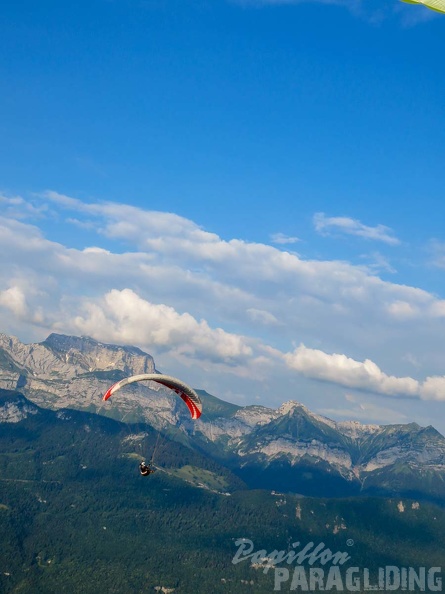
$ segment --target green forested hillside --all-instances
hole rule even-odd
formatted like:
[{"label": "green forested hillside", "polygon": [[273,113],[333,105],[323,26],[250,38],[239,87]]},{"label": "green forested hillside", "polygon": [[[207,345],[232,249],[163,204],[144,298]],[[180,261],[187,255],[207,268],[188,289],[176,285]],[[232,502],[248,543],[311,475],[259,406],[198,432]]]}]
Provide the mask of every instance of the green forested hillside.
[{"label": "green forested hillside", "polygon": [[[158,472],[146,479],[139,475],[137,466],[141,456],[148,457],[156,441],[156,434],[146,426],[129,427],[109,419],[75,411],[51,412],[33,406],[37,411],[14,423],[0,423],[0,592],[35,594],[93,594],[155,592],[157,587],[171,588],[182,594],[223,592],[237,594],[245,592],[264,593],[273,591],[273,569],[266,574],[246,561],[233,565],[232,559],[238,547],[234,542],[240,538],[252,539],[257,550],[289,549],[292,542],[323,544],[333,551],[346,551],[351,558],[346,565],[373,568],[389,565],[418,567],[445,566],[444,540],[445,514],[440,507],[411,501],[371,498],[341,499],[316,499],[249,489],[223,466],[176,443],[164,440],[158,448]],[[4,393],[2,398],[19,411],[27,406],[24,397]]]}]

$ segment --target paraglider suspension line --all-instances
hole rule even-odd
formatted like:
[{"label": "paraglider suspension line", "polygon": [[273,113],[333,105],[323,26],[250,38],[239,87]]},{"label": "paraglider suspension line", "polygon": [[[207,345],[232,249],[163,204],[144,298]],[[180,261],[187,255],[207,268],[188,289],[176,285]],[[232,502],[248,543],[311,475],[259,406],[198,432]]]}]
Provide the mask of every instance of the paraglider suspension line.
[{"label": "paraglider suspension line", "polygon": [[154,462],[155,455],[159,444],[161,434],[158,431],[158,434],[154,449],[150,460],[150,464],[151,466]]}]

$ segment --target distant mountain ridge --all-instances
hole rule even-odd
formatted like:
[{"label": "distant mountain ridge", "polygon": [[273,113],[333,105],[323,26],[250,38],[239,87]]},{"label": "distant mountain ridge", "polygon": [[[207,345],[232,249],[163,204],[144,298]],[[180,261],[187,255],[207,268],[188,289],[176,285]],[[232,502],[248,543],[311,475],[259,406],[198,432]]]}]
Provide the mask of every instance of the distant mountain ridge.
[{"label": "distant mountain ridge", "polygon": [[102,403],[101,397],[111,383],[127,375],[156,372],[154,358],[137,348],[104,344],[87,337],[76,337],[52,334],[42,343],[27,345],[14,338],[1,334],[0,339],[0,388],[19,390],[39,406],[56,409],[73,408],[107,415],[128,422],[144,421],[174,438],[211,456],[227,466],[251,487],[270,488],[320,496],[342,496],[366,493],[386,495],[401,494],[438,499],[445,497],[445,438],[432,427],[423,428],[414,423],[403,425],[364,425],[355,421],[337,422],[314,413],[296,401],[285,402],[278,410],[256,405],[243,407],[223,401],[198,389],[204,404],[204,415],[198,422],[191,421],[182,402],[168,390],[153,384],[130,385],[110,403]]}]

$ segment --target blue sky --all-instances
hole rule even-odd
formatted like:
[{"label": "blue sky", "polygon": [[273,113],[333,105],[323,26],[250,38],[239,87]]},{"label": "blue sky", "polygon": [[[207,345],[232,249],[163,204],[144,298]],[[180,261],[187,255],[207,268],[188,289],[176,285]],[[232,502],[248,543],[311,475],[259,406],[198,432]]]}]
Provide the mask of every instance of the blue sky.
[{"label": "blue sky", "polygon": [[5,2],[0,23],[0,258],[0,328],[27,342],[42,339],[51,331],[93,335],[96,339],[139,345],[155,356],[159,368],[232,401],[276,406],[290,397],[334,418],[356,418],[363,422],[430,422],[444,432],[445,370],[445,241],[443,225],[445,218],[445,17],[424,8],[391,0],[342,0],[321,2],[208,0],[94,0],[68,5],[42,0]]}]

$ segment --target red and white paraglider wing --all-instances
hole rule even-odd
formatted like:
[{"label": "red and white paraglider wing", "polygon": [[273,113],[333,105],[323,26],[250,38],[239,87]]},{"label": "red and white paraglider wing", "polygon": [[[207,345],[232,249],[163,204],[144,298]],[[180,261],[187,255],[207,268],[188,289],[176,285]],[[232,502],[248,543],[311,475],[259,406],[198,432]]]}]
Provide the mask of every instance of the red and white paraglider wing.
[{"label": "red and white paraglider wing", "polygon": [[179,380],[166,376],[162,376],[162,380],[158,377],[155,381],[175,391],[180,396],[187,406],[190,412],[192,419],[196,420],[201,416],[202,410],[202,404],[200,399],[194,390]]},{"label": "red and white paraglider wing", "polygon": [[126,385],[139,381],[154,381],[176,392],[186,404],[190,412],[192,419],[196,420],[201,416],[202,410],[202,404],[200,399],[196,392],[186,384],[180,380],[166,375],[156,374],[141,374],[126,378],[112,385],[103,396],[104,401],[109,399],[116,392]]}]

